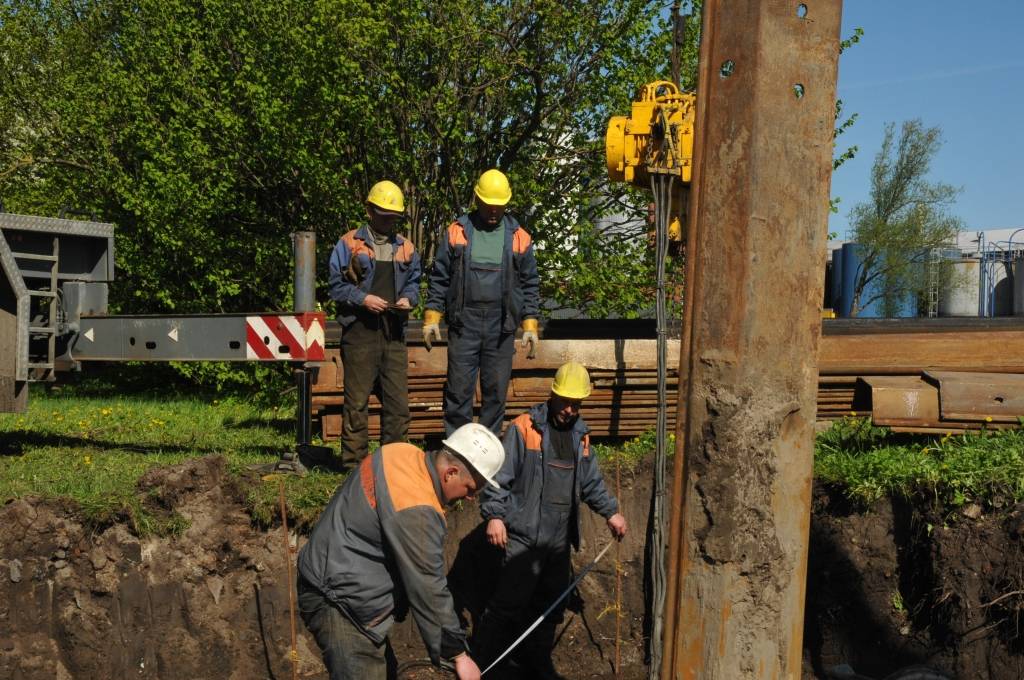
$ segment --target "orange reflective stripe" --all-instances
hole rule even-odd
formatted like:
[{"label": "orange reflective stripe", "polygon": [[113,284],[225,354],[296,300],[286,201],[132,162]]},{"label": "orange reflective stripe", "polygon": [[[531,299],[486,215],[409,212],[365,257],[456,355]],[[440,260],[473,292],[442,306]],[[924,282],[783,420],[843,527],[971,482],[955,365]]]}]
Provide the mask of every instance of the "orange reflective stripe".
[{"label": "orange reflective stripe", "polygon": [[518,429],[520,434],[524,441],[527,450],[542,451],[542,435],[533,426],[532,419],[528,413],[523,413],[513,421],[513,425]]},{"label": "orange reflective stripe", "polygon": [[444,515],[443,510],[434,487],[433,479],[427,469],[423,451],[413,445],[404,443],[386,444],[381,450],[384,478],[396,513],[407,508],[426,505],[435,509],[439,514]]},{"label": "orange reflective stripe", "polygon": [[589,457],[590,453],[590,438],[588,433],[583,436],[583,457]]},{"label": "orange reflective stripe", "polygon": [[368,503],[372,509],[376,509],[376,502],[375,485],[372,462],[372,456],[366,456],[361,463],[359,467],[360,482]]},{"label": "orange reflective stripe", "polygon": [[521,226],[514,232],[513,239],[513,252],[518,255],[525,253],[532,243],[532,238],[529,233],[525,231]]},{"label": "orange reflective stripe", "polygon": [[414,250],[413,244],[406,238],[395,252],[394,257],[395,261],[403,262],[407,262],[411,261]]},{"label": "orange reflective stripe", "polygon": [[357,230],[353,230],[346,233],[341,239],[346,245],[350,252],[350,256],[354,257],[358,254],[363,253],[372,259],[374,256],[373,250],[366,245],[365,241],[356,237]]},{"label": "orange reflective stripe", "polygon": [[468,242],[464,227],[457,221],[451,224],[448,228],[448,242],[450,247],[467,246]]}]

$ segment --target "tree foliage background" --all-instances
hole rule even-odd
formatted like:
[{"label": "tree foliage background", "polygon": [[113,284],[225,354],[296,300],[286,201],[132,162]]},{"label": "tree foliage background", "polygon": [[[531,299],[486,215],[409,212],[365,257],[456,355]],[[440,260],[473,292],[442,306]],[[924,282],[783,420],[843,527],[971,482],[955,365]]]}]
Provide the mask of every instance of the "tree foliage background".
[{"label": "tree foliage background", "polygon": [[907,299],[923,298],[929,286],[952,282],[952,266],[933,257],[935,251],[950,248],[963,222],[948,212],[959,190],[945,183],[929,181],[930,164],[942,144],[940,128],[927,128],[919,118],[902,123],[898,136],[894,124],[886,125],[882,145],[872,165],[870,201],[856,205],[850,213],[853,241],[858,244],[861,264],[855,275],[851,316],[855,316],[875,302],[881,302],[883,316],[897,316]]},{"label": "tree foliage background", "polygon": [[[340,233],[362,222],[364,197],[371,183],[387,176],[404,185],[410,210],[406,230],[429,262],[438,229],[470,204],[474,177],[490,166],[507,171],[514,185],[514,211],[524,218],[538,245],[545,297],[595,315],[636,313],[647,296],[636,279],[652,266],[643,236],[603,238],[592,228],[597,218],[614,211],[641,216],[648,198],[605,182],[603,139],[608,115],[626,110],[640,84],[665,75],[670,51],[662,4],[643,0],[381,0],[252,0],[4,0],[0,5],[0,198],[8,211],[54,215],[66,205],[117,225],[118,280],[111,288],[111,302],[119,313],[177,313],[287,309],[291,303],[290,233],[303,228],[317,232],[321,264]],[[695,61],[695,30],[683,60]]]}]

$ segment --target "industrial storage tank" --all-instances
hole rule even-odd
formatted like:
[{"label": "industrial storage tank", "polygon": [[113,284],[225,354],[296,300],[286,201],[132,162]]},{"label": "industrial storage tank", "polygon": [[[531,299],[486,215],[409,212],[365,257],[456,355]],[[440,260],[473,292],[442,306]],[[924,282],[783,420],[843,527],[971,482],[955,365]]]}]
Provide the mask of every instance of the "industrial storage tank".
[{"label": "industrial storage tank", "polygon": [[[851,316],[858,277],[863,274],[863,264],[864,248],[859,244],[850,242],[843,244],[842,248],[833,251],[833,282],[838,281],[842,282],[837,293],[834,289],[833,295],[838,297],[838,307],[834,307],[838,317],[845,318]],[[881,295],[884,291],[884,281],[877,277],[861,291],[860,308],[857,314],[858,318],[880,318],[885,316],[885,305]],[[917,315],[917,301],[909,294],[897,301],[895,317],[912,317]]]},{"label": "industrial storage tank", "polygon": [[833,310],[839,316],[843,316],[842,311],[842,292],[844,289],[842,253],[842,247],[832,249],[831,266],[831,279],[828,288],[829,298],[826,305]]},{"label": "industrial storage tank", "polygon": [[982,308],[981,287],[981,272],[982,264],[980,260],[973,258],[953,261],[951,274],[947,280],[943,281],[940,291],[938,309],[939,315],[943,317],[978,317]]},{"label": "industrial storage tank", "polygon": [[1024,316],[1024,255],[1018,255],[1015,261],[1013,273],[1013,315]]},{"label": "industrial storage tank", "polygon": [[1001,253],[999,257],[990,259],[985,262],[982,291],[986,316],[1009,316],[1013,314],[1013,278],[1011,272],[1012,262],[1004,259]]}]

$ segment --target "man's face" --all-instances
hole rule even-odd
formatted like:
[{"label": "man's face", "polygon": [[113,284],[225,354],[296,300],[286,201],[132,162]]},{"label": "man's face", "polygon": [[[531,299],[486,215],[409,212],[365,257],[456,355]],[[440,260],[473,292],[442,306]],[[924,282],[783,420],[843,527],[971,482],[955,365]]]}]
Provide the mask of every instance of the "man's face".
[{"label": "man's face", "polygon": [[578,417],[581,404],[581,400],[568,399],[556,394],[552,394],[549,403],[549,408],[555,424],[560,428],[564,428],[572,425]]},{"label": "man's face", "polygon": [[384,211],[378,209],[372,205],[368,205],[367,210],[368,218],[372,229],[379,234],[391,234],[394,230],[396,224],[401,217],[399,213]]},{"label": "man's face", "polygon": [[447,504],[451,504],[460,499],[472,500],[486,482],[476,475],[464,472],[457,465],[448,465],[441,473],[441,486]]},{"label": "man's face", "polygon": [[483,223],[489,227],[497,226],[500,222],[506,211],[506,206],[498,206],[490,205],[479,202],[477,206],[477,212]]}]

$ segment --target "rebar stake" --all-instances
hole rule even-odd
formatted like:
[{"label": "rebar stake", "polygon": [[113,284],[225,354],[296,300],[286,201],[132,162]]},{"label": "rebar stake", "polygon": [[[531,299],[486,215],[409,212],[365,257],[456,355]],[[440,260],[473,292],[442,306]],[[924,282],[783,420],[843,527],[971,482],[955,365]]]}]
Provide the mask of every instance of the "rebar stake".
[{"label": "rebar stake", "polygon": [[298,680],[298,661],[296,619],[295,613],[296,607],[296,598],[292,568],[292,556],[293,550],[289,536],[286,511],[284,480],[279,475],[278,479],[280,512],[286,552],[285,552],[287,568],[287,585],[289,597],[291,640],[291,647],[289,653],[289,657],[292,667],[292,680]]},{"label": "rebar stake", "polygon": [[[621,603],[622,575],[621,562],[621,539],[616,542],[615,555],[616,588],[615,605],[615,643],[614,674],[617,679],[620,677],[620,639]],[[621,500],[620,468],[621,454],[616,457],[615,474],[616,498]]]}]

